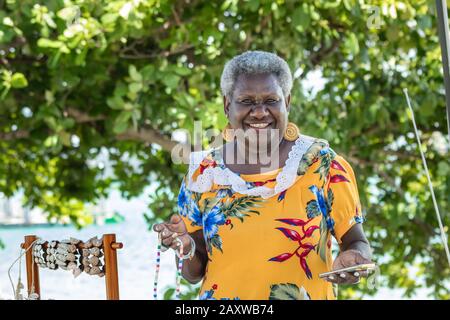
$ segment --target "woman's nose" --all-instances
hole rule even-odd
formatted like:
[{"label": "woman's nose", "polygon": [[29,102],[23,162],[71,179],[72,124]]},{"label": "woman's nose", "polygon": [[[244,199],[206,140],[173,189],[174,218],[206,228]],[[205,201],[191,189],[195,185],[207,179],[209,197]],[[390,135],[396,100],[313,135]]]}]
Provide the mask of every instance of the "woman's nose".
[{"label": "woman's nose", "polygon": [[263,118],[267,116],[268,114],[268,110],[264,103],[258,103],[253,106],[252,110],[250,115],[256,118]]}]

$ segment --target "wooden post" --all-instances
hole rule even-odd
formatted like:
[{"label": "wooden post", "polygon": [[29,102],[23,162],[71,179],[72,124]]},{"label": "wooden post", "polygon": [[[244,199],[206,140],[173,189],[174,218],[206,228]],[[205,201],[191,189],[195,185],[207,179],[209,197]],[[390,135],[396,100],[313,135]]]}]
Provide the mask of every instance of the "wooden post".
[{"label": "wooden post", "polygon": [[106,291],[108,300],[119,300],[119,291],[118,276],[117,255],[116,250],[123,247],[123,243],[117,243],[115,234],[104,234],[103,237],[104,261],[105,263],[105,271]]},{"label": "wooden post", "polygon": [[[32,249],[31,247],[26,253],[26,260],[27,282],[28,294],[32,294],[31,293],[34,281],[34,292],[38,294],[40,300],[40,290],[39,271],[39,267],[34,261]],[[37,238],[35,235],[29,235],[24,237],[25,242],[20,245],[25,250],[27,250]]]}]

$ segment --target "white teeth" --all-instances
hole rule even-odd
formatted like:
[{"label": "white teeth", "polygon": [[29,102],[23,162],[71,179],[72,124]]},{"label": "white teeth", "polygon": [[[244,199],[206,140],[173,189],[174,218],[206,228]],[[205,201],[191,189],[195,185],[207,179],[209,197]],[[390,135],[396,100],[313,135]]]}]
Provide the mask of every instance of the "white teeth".
[{"label": "white teeth", "polygon": [[253,124],[249,124],[249,126],[256,128],[264,128],[268,126],[270,124],[268,123],[257,123]]}]

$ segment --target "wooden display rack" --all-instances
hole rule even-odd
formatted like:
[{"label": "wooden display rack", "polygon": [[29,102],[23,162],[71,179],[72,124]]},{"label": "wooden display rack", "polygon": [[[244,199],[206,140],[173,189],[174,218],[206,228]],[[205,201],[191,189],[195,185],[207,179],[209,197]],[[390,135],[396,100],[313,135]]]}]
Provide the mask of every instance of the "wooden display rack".
[{"label": "wooden display rack", "polygon": [[[116,242],[116,234],[106,234],[102,236],[103,242],[104,264],[105,271],[106,293],[106,298],[109,300],[119,300],[118,268],[117,261],[117,254],[116,250],[123,248],[123,244],[119,242]],[[41,296],[40,291],[39,268],[38,264],[34,263],[33,250],[31,249],[26,252],[26,260],[27,282],[28,294],[30,294],[32,289],[33,283],[34,281],[34,292]],[[25,250],[31,246],[38,238],[34,235],[26,235],[24,241],[20,246]]]}]

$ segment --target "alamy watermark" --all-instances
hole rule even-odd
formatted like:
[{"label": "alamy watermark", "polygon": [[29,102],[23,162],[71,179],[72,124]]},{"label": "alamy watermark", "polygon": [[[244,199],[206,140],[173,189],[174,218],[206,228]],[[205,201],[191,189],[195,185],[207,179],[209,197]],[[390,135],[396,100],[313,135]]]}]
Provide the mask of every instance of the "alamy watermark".
[{"label": "alamy watermark", "polygon": [[380,29],[381,27],[382,21],[380,12],[381,8],[378,6],[368,6],[366,10],[369,11],[370,14],[367,20],[366,26],[368,27],[366,28],[373,29],[371,28]]}]

